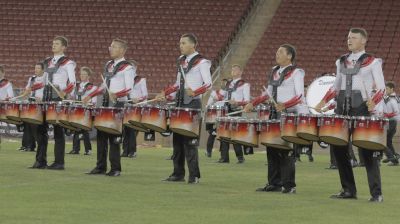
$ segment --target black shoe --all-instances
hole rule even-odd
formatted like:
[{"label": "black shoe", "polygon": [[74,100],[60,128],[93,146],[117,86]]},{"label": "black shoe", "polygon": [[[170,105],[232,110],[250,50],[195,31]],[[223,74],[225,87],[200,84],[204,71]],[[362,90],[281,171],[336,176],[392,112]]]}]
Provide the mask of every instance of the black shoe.
[{"label": "black shoe", "polygon": [[162,181],[175,182],[183,182],[185,181],[184,177],[170,176],[167,178],[162,180]]},{"label": "black shoe", "polygon": [[294,187],[290,188],[284,188],[282,189],[282,193],[287,194],[295,194],[296,192],[296,188]]},{"label": "black shoe", "polygon": [[27,168],[36,169],[46,169],[47,165],[45,164],[41,164],[37,162],[36,162],[30,167]]},{"label": "black shoe", "polygon": [[314,162],[314,159],[312,155],[308,155],[309,162]]},{"label": "black shoe", "polygon": [[283,189],[279,186],[273,185],[266,185],[265,187],[256,189],[257,192],[278,192],[282,190]]},{"label": "black shoe", "polygon": [[206,157],[211,158],[212,157],[212,153],[206,152],[205,155]]},{"label": "black shoe", "polygon": [[384,160],[383,158],[382,163],[387,163],[391,160],[387,158],[385,159]]},{"label": "black shoe", "polygon": [[166,160],[173,160],[173,155],[172,155],[168,157],[167,156]]},{"label": "black shoe", "polygon": [[107,172],[104,170],[102,170],[95,168],[94,169],[88,172],[85,173],[91,175],[105,174]]},{"label": "black shoe", "polygon": [[60,164],[55,163],[51,164],[51,165],[47,167],[47,169],[54,170],[64,170],[65,168],[64,169],[64,164]]},{"label": "black shoe", "polygon": [[335,165],[330,165],[330,166],[325,169],[337,169],[337,166]]},{"label": "black shoe", "polygon": [[124,151],[121,155],[121,157],[128,157],[128,153]]},{"label": "black shoe", "polygon": [[193,177],[195,178],[189,178],[188,183],[189,184],[199,184],[199,178],[197,177]]},{"label": "black shoe", "polygon": [[131,158],[136,158],[137,156],[136,152],[128,154],[128,157]]},{"label": "black shoe", "polygon": [[26,148],[22,146],[21,147],[16,150],[18,151],[25,151]]},{"label": "black shoe", "polygon": [[397,161],[390,161],[388,164],[388,166],[398,166],[399,164],[400,163],[396,160]]},{"label": "black shoe", "polygon": [[358,167],[365,167],[365,164],[361,162],[358,164]]},{"label": "black shoe", "polygon": [[245,160],[243,159],[239,159],[241,160],[238,160],[237,164],[243,164]]},{"label": "black shoe", "polygon": [[228,160],[220,159],[216,162],[219,163],[229,163],[229,161]]},{"label": "black shoe", "polygon": [[72,150],[67,154],[79,154],[79,152],[74,150]]},{"label": "black shoe", "polygon": [[357,198],[356,194],[353,194],[347,191],[342,191],[337,194],[331,195],[330,198],[335,199],[357,199]]},{"label": "black shoe", "polygon": [[378,196],[371,197],[368,201],[370,202],[374,202],[379,203],[383,202],[383,196],[382,195],[378,195]]},{"label": "black shoe", "polygon": [[110,171],[106,174],[107,176],[116,177],[121,175],[121,172],[119,171]]}]

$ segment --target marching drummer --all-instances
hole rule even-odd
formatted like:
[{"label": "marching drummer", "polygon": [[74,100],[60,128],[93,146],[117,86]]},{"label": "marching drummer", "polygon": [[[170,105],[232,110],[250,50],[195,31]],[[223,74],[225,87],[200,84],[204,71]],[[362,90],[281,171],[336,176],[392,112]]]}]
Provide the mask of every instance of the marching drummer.
[{"label": "marching drummer", "polygon": [[[43,102],[60,101],[69,95],[73,91],[75,84],[75,71],[76,63],[63,54],[66,51],[68,44],[67,38],[62,36],[58,36],[53,39],[52,46],[53,57],[49,57],[43,61],[46,74],[46,84],[43,91]],[[54,138],[55,142],[54,149],[55,161],[46,169],[59,170],[64,170],[65,142],[65,137],[64,128],[58,125],[53,125],[54,129]],[[36,139],[38,143],[38,149],[36,161],[32,168],[43,168],[47,163],[46,158],[47,154],[48,134],[48,124],[46,123],[37,126],[35,134],[37,135]]]},{"label": "marching drummer", "polygon": [[[80,68],[80,82],[77,82],[77,84],[74,95],[75,95],[75,99],[78,103],[95,91],[96,91],[97,87],[90,83],[90,78],[93,74],[93,70],[85,66]],[[80,150],[80,140],[83,139],[84,143],[85,151],[84,155],[90,155],[92,151],[92,148],[89,135],[89,131],[85,130],[74,131],[73,138],[73,149],[68,154],[79,154]],[[97,100],[97,96],[95,96],[84,102],[85,104],[96,105]]]},{"label": "marching drummer", "polygon": [[[304,78],[305,74],[304,70],[297,68],[295,64],[296,56],[296,51],[295,47],[289,44],[282,44],[276,52],[276,61],[278,65],[273,67],[270,76],[267,91],[260,96],[252,100],[252,102],[245,107],[245,111],[250,111],[254,106],[263,102],[270,97],[274,105],[271,112],[270,119],[279,119],[281,112],[292,113],[308,113],[308,109],[305,104],[304,95]],[[265,192],[280,191],[283,193],[296,193],[295,172],[295,163],[292,155],[293,151],[283,150],[269,146],[267,146],[268,174],[268,182],[266,186],[258,189],[255,191]]]},{"label": "marching drummer", "polygon": [[5,101],[3,100],[7,100],[15,96],[14,95],[12,84],[5,78],[5,69],[4,65],[0,65],[0,100]]},{"label": "marching drummer", "polygon": [[[137,154],[137,143],[136,139],[137,137],[138,131],[128,127],[124,127],[123,146],[123,152],[120,157],[123,157],[136,158]],[[136,75],[134,78],[134,80],[132,88],[132,102],[135,103],[141,102],[147,99],[148,95],[147,87],[146,83],[146,79],[143,77]]]},{"label": "marching drummer", "polygon": [[[385,84],[382,69],[382,63],[381,59],[376,58],[365,52],[365,48],[368,38],[367,31],[362,28],[350,28],[348,35],[347,43],[350,53],[344,55],[336,61],[337,75],[331,92],[330,90],[316,107],[318,109],[323,108],[328,101],[336,96],[337,102],[336,113],[341,115],[356,116],[369,116],[376,106],[382,99],[385,89]],[[343,146],[331,145],[337,162],[342,188],[340,192],[331,196],[331,198],[344,199],[357,199],[357,191],[352,168],[347,150],[348,145]],[[379,152],[361,148],[361,152],[366,168],[371,197],[369,202],[383,202],[381,184],[381,180],[379,164]],[[378,92],[371,97],[371,92],[375,85]]]},{"label": "marching drummer", "polygon": [[[94,96],[103,93],[103,98],[102,107],[112,107],[121,109],[128,100],[129,97],[133,99],[133,93],[132,89],[134,77],[136,76],[136,67],[130,62],[125,59],[125,54],[128,48],[128,45],[126,41],[119,39],[114,39],[109,49],[111,60],[107,62],[104,69],[103,86],[83,100],[85,101]],[[107,169],[107,154],[109,148],[109,158],[111,165],[111,169],[106,175],[115,177],[121,175],[121,162],[120,151],[121,135],[110,134],[102,130],[97,130],[97,162],[96,167],[86,174],[105,174]]]},{"label": "marching drummer", "polygon": [[384,101],[386,109],[385,114],[385,118],[386,116],[389,120],[389,126],[387,132],[387,146],[385,152],[385,154],[387,158],[382,161],[383,163],[387,163],[389,162],[388,166],[398,166],[399,162],[396,151],[395,150],[393,144],[393,138],[396,133],[397,126],[397,122],[400,117],[399,104],[395,91],[394,93],[395,86],[394,82],[387,82],[386,85],[386,95]]},{"label": "marching drummer", "polygon": [[[176,83],[172,86],[168,87],[165,91],[161,92],[156,98],[160,100],[164,100],[172,92],[176,91],[175,98],[177,107],[182,108],[188,108],[201,109],[202,105],[201,100],[201,94],[205,93],[212,85],[212,81],[210,72],[211,62],[205,58],[196,51],[197,41],[197,37],[193,34],[183,34],[180,39],[180,50],[182,55],[177,59],[178,71]],[[199,137],[189,137],[177,133],[173,133],[173,159],[174,169],[172,174],[163,181],[184,181],[185,173],[185,157],[188,164],[189,172],[188,184],[199,184],[200,172],[198,158],[198,153]]]},{"label": "marching drummer", "polygon": [[[241,106],[246,105],[250,100],[250,84],[245,82],[242,78],[242,73],[243,73],[242,69],[240,65],[234,64],[236,65],[232,65],[231,72],[232,80],[227,81],[225,89],[222,93],[224,95],[224,99],[228,101],[226,105],[228,108],[228,113],[234,112],[240,110]],[[220,146],[221,158],[217,161],[220,163],[229,163],[229,142],[221,141]],[[245,147],[239,144],[234,143],[233,146],[239,164],[243,163],[245,159],[244,160],[243,151]],[[237,114],[236,116],[241,116],[241,114]]]}]

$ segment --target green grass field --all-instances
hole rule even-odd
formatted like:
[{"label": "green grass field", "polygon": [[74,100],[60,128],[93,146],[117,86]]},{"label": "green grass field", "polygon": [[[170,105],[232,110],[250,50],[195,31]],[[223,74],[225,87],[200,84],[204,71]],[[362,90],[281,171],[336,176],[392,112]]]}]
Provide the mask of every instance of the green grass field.
[{"label": "green grass field", "polygon": [[[0,224],[45,223],[86,223],[106,224],[115,223],[295,223],[394,223],[399,219],[399,177],[400,167],[388,167],[384,164],[381,170],[385,203],[377,204],[368,202],[369,192],[364,168],[356,168],[355,172],[358,189],[358,200],[337,200],[329,199],[329,195],[337,192],[340,188],[337,170],[325,170],[328,165],[328,154],[319,150],[315,153],[315,163],[309,163],[304,156],[302,162],[297,164],[296,176],[297,195],[284,195],[280,193],[256,193],[255,189],[264,185],[266,181],[265,151],[247,157],[244,164],[238,165],[231,153],[231,164],[217,164],[218,155],[214,152],[213,159],[204,157],[204,150],[200,150],[200,165],[202,176],[199,185],[189,185],[185,183],[166,183],[160,181],[172,172],[172,162],[164,159],[171,154],[171,149],[138,149],[138,157],[134,159],[122,158],[123,173],[121,177],[91,176],[83,174],[95,166],[96,156],[66,155],[66,171],[26,169],[34,162],[34,153],[16,151],[20,144],[2,139],[0,154]],[[49,144],[48,161],[53,161],[53,144]],[[68,145],[66,151],[70,151],[71,145]]]}]

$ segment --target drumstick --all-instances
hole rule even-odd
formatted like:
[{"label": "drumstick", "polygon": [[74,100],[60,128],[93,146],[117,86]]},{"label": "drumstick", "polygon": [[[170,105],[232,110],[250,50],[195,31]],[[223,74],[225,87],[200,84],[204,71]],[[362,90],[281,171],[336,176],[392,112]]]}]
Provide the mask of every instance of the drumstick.
[{"label": "drumstick", "polygon": [[[110,96],[111,93],[107,85],[106,81],[103,76],[104,75],[100,74],[101,77],[104,85],[105,85],[106,90],[109,94]],[[115,100],[110,100],[114,103],[115,103]]]},{"label": "drumstick", "polygon": [[10,101],[20,98],[24,97],[24,95],[20,95],[9,99]]},{"label": "drumstick", "polygon": [[263,89],[266,91],[267,95],[268,95],[275,106],[277,105],[277,103],[274,99],[268,92],[267,88],[264,86],[263,85]]},{"label": "drumstick", "polygon": [[[133,105],[137,105],[153,102],[158,100],[160,99],[155,98],[151,100],[147,100],[140,102],[139,102]],[[166,97],[162,97],[161,99],[165,98]]]},{"label": "drumstick", "polygon": [[55,86],[50,82],[48,82],[49,84],[55,91],[60,98],[64,98],[60,96],[62,95],[61,94]]},{"label": "drumstick", "polygon": [[237,111],[226,114],[226,116],[229,116],[237,114],[244,112],[244,110],[241,110]]}]

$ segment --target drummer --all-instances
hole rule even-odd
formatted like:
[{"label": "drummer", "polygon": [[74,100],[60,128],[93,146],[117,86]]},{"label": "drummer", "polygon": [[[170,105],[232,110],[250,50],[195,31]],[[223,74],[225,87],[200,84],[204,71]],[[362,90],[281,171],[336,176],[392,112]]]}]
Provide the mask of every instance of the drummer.
[{"label": "drummer", "polygon": [[[180,39],[180,51],[182,55],[178,59],[178,72],[176,82],[172,88],[178,87],[175,97],[177,107],[186,108],[201,109],[202,105],[201,100],[201,94],[205,93],[212,85],[212,81],[210,72],[211,62],[205,58],[196,51],[197,43],[198,43],[197,38],[194,34],[183,34]],[[189,174],[188,184],[199,184],[200,172],[198,158],[198,150],[199,138],[194,138],[175,133],[173,133],[173,158],[174,170],[172,174],[163,181],[179,182],[184,181],[185,173],[185,157],[188,164]],[[163,101],[168,94],[164,91],[163,91],[156,98]]]},{"label": "drummer", "polygon": [[[242,78],[243,71],[241,66],[237,64],[233,64],[231,69],[231,73],[232,79],[226,82],[225,90],[221,94],[225,97],[223,98],[227,101],[226,105],[228,109],[228,113],[234,112],[240,110],[241,106],[246,105],[250,100],[250,84],[245,82]],[[221,158],[217,161],[220,163],[229,163],[229,142],[221,141],[220,146]],[[243,151],[245,147],[237,143],[233,143],[233,147],[238,160],[238,164],[244,163],[245,160],[243,155]],[[237,114],[236,116],[241,116],[241,114]]]},{"label": "drummer", "polygon": [[[336,94],[337,102],[336,113],[341,115],[356,116],[369,116],[374,109],[376,104],[380,102],[379,98],[370,97],[374,85],[380,93],[384,93],[385,87],[385,83],[382,70],[382,60],[374,57],[365,52],[365,48],[368,38],[367,31],[362,28],[351,28],[348,34],[347,45],[350,53],[344,55],[336,61],[337,71],[337,75],[333,87]],[[357,199],[357,191],[352,168],[347,150],[348,145],[342,146],[332,146],[337,162],[342,189],[339,193],[331,196],[331,198],[342,199]],[[371,197],[369,202],[381,202],[383,201],[379,163],[379,152],[373,150],[361,149],[361,153],[364,160],[367,173]],[[332,95],[329,97],[325,96],[316,107],[318,109],[323,108],[328,101],[336,95]]]},{"label": "drummer", "polygon": [[387,146],[385,152],[385,154],[387,158],[382,161],[384,163],[388,163],[389,166],[398,166],[399,164],[399,159],[396,154],[397,154],[394,148],[393,143],[393,138],[396,133],[397,129],[397,123],[400,117],[399,105],[397,99],[395,91],[394,93],[395,86],[394,82],[387,82],[386,85],[386,94],[384,102],[386,107],[385,118],[386,116],[389,120],[389,126],[387,132]]},{"label": "drummer", "polygon": [[[124,127],[123,146],[123,151],[121,155],[121,157],[123,157],[136,158],[137,154],[137,143],[136,139],[137,137],[138,131],[133,129],[126,126]],[[146,78],[137,75],[134,79],[133,85],[132,88],[132,103],[138,103],[143,101],[147,99],[148,95],[146,80]]]},{"label": "drummer", "polygon": [[[269,77],[268,90],[262,95],[254,99],[245,107],[245,111],[249,111],[256,105],[265,101],[269,96],[273,96],[271,100],[274,104],[271,112],[270,119],[279,119],[281,113],[302,113],[306,114],[309,113],[308,108],[305,103],[304,96],[304,79],[305,73],[303,69],[297,68],[295,63],[296,57],[296,51],[295,47],[289,44],[283,44],[278,49],[276,53],[276,61],[278,65],[273,67]],[[291,194],[296,193],[295,172],[295,164],[293,156],[293,151],[277,149],[273,147],[267,146],[268,174],[268,182],[266,186],[258,189],[255,191],[268,192],[278,191]]]},{"label": "drummer", "polygon": [[[87,96],[96,91],[97,87],[90,83],[90,77],[94,74],[91,68],[85,66],[80,68],[80,82],[77,82],[77,84],[74,95],[75,99],[79,102],[83,100]],[[90,140],[89,131],[85,130],[79,130],[74,132],[73,137],[73,149],[68,154],[79,154],[80,150],[80,140],[83,139],[84,143],[85,151],[84,155],[90,155],[92,152],[92,148]],[[96,105],[97,100],[97,96],[93,96],[88,102],[84,102],[90,106]]]},{"label": "drummer", "polygon": [[14,95],[12,84],[5,78],[5,67],[4,65],[0,65],[0,100],[2,101],[7,100],[15,96]]},{"label": "drummer", "polygon": [[[109,107],[122,108],[128,99],[128,95],[132,100],[133,96],[133,92],[131,89],[133,85],[133,81],[136,74],[136,69],[131,62],[127,61],[124,56],[128,48],[128,45],[126,41],[119,39],[114,39],[109,49],[111,60],[106,63],[104,70],[104,79],[105,81],[101,89],[98,89],[103,91],[103,98],[102,107]],[[109,158],[111,165],[111,169],[106,175],[113,177],[120,176],[121,174],[121,168],[120,145],[122,136],[107,133],[103,131],[97,130],[97,164],[88,174],[94,175],[99,174],[105,174],[107,169],[107,154],[109,148]],[[87,97],[85,97],[84,102],[86,102],[95,94],[91,94]],[[96,94],[101,92],[96,90]]]},{"label": "drummer", "polygon": [[[24,135],[26,130],[30,131],[34,138],[37,143],[37,148],[35,160],[34,164],[30,168],[45,169],[47,166],[47,144],[48,138],[47,129],[44,124],[40,125],[34,124],[25,124],[29,129],[24,129]],[[28,83],[22,95],[26,97],[29,96],[29,101],[38,103],[42,102],[44,90],[47,78],[48,73],[44,72],[45,65],[41,62],[35,64],[35,74],[29,78]],[[40,132],[46,130],[46,133]]]},{"label": "drummer", "polygon": [[[75,75],[75,71],[76,63],[65,55],[65,52],[68,46],[68,41],[66,37],[58,36],[53,39],[52,46],[53,57],[46,58],[44,62],[45,71],[47,74],[46,85],[43,91],[43,102],[60,101],[68,97],[69,97],[74,88],[76,80]],[[46,169],[57,170],[64,170],[65,142],[65,137],[64,128],[58,125],[53,125],[54,129],[54,140],[55,142],[54,149],[55,161]],[[48,125],[46,122],[42,125],[38,125],[36,130],[38,144],[42,146],[41,152],[37,154],[41,157],[36,160],[41,162],[39,164],[34,163],[33,168],[37,165],[41,168],[46,161],[48,138]]]}]

